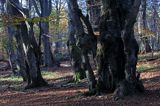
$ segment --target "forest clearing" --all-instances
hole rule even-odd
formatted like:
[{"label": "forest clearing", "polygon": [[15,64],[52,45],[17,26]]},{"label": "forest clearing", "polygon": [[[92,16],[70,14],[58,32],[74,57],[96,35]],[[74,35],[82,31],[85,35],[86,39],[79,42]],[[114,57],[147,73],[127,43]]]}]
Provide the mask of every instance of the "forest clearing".
[{"label": "forest clearing", "polygon": [[83,95],[88,89],[87,90],[88,87],[86,79],[83,80],[76,84],[72,82],[70,82],[72,79],[73,75],[73,71],[70,66],[69,62],[65,62],[61,65],[63,66],[63,64],[68,65],[68,67],[63,67],[55,69],[48,69],[48,71],[42,71],[42,74],[44,78],[48,81],[50,85],[49,87],[45,87],[28,90],[24,90],[24,85],[22,81],[22,78],[16,77],[11,77],[13,76],[11,71],[7,70],[8,71],[1,71],[0,74],[0,82],[1,86],[0,91],[0,106],[10,106],[8,105],[17,106],[70,106],[113,106],[111,105],[119,106],[123,105],[124,106],[159,106],[160,104],[160,70],[159,66],[160,62],[160,58],[156,60],[152,61],[147,61],[139,62],[137,66],[141,73],[141,77],[145,87],[145,92],[142,94],[135,95],[130,97],[126,97],[126,98],[116,102],[112,99],[113,94],[105,94],[98,96],[89,96],[87,97]]},{"label": "forest clearing", "polygon": [[160,106],[160,0],[0,0],[0,106],[83,106],[137,106]]}]

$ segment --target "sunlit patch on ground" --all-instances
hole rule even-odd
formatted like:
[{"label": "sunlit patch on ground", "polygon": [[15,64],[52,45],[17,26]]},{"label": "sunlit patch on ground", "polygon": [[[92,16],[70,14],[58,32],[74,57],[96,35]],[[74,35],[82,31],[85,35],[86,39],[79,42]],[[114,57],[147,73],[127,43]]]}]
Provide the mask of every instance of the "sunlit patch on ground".
[{"label": "sunlit patch on ground", "polygon": [[59,65],[62,67],[71,67],[71,64],[67,64],[63,63]]},{"label": "sunlit patch on ground", "polygon": [[51,86],[47,87],[37,88],[39,89],[24,90],[24,85],[22,82],[22,78],[20,77],[16,77],[12,75],[11,71],[5,71],[1,72],[0,79],[0,106],[10,106],[12,103],[12,106],[29,106],[27,105],[34,106],[98,106],[113,105],[117,105],[122,104],[126,106],[130,105],[137,106],[141,106],[142,104],[147,106],[149,105],[156,106],[160,105],[160,68],[157,68],[157,71],[153,70],[153,68],[157,67],[159,64],[159,60],[154,60],[156,61],[144,62],[140,62],[138,63],[137,68],[142,69],[144,70],[139,72],[141,72],[141,78],[144,83],[145,88],[146,90],[144,94],[137,95],[132,97],[128,97],[123,100],[116,102],[112,100],[112,94],[104,94],[100,96],[97,96],[85,97],[81,95],[87,91],[88,91],[87,79],[82,80],[80,83],[69,82],[73,77],[73,72],[69,62],[66,62],[61,64],[63,67],[53,69],[45,70],[41,71],[43,76],[45,80],[46,79]]}]

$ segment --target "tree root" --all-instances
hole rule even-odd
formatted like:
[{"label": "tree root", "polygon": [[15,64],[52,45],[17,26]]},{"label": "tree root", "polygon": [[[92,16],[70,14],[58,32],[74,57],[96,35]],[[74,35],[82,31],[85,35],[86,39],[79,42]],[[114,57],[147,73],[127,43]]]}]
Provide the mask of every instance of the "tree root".
[{"label": "tree root", "polygon": [[28,85],[24,88],[25,90],[30,89],[43,87],[48,86],[50,85],[46,82],[44,81],[42,82],[37,82],[39,83],[34,82]]},{"label": "tree root", "polygon": [[96,90],[93,90],[91,91],[86,92],[82,95],[85,96],[91,96],[96,95],[97,91],[96,93]]},{"label": "tree root", "polygon": [[138,80],[134,83],[130,83],[126,80],[125,80],[121,82],[120,82],[117,88],[114,92],[114,93],[113,99],[116,101],[120,99],[122,99],[126,96],[129,96],[135,94],[144,92],[144,87],[141,80]]}]

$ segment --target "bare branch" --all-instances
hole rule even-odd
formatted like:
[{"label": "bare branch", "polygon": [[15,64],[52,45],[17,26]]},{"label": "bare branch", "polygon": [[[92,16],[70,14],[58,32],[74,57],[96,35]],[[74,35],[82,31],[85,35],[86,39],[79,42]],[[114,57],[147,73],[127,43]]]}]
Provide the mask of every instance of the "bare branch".
[{"label": "bare branch", "polygon": [[39,16],[41,16],[40,10],[38,9],[37,4],[35,0],[31,0],[33,1],[33,4],[38,15]]}]

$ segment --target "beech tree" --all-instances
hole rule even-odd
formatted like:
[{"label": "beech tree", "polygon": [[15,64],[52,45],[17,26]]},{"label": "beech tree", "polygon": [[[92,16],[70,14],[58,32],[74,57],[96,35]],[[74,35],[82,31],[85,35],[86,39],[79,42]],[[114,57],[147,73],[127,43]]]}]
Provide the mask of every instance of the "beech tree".
[{"label": "beech tree", "polygon": [[[102,92],[114,92],[114,99],[116,100],[130,94],[134,93],[138,91],[142,92],[144,89],[143,85],[139,78],[139,74],[136,73],[137,56],[139,49],[137,42],[134,36],[134,23],[136,22],[136,18],[139,11],[139,7],[141,3],[141,0],[132,0],[134,1],[127,0],[123,1],[111,0],[102,0],[102,4],[103,8],[102,16],[100,17],[99,28],[100,35],[98,38],[98,44],[94,42],[96,42],[94,34],[90,23],[87,16],[85,17],[82,13],[77,4],[77,0],[67,0],[69,12],[70,20],[70,26],[72,23],[72,34],[69,34],[76,37],[71,40],[80,45],[77,45],[82,53],[82,59],[84,56],[84,61],[85,65],[84,66],[88,73],[89,89],[89,93],[93,94],[97,93],[99,94]],[[98,75],[98,79],[97,84],[94,75],[92,68],[90,66],[88,58],[88,51],[91,50],[94,56],[94,50],[96,50],[95,45],[97,45],[97,55]],[[87,28],[88,33],[86,34],[84,30],[84,23]]]},{"label": "beech tree", "polygon": [[[13,29],[12,31],[11,27],[8,26],[6,29],[7,34],[8,32],[7,36],[8,40],[7,39],[6,49],[9,59],[9,64],[12,71],[14,75],[17,75],[18,74],[15,69],[16,65],[16,57],[14,49],[13,39],[12,32],[13,34]],[[1,9],[1,13],[2,17],[4,16],[5,17],[7,13],[6,14],[5,7],[6,0],[2,0],[1,2],[0,0],[1,7],[0,11]]]},{"label": "beech tree", "polygon": [[25,89],[37,87],[44,86],[48,85],[46,81],[42,78],[40,67],[40,48],[35,39],[33,31],[33,21],[29,22],[25,20],[26,16],[27,18],[28,16],[29,11],[25,8],[21,7],[18,0],[7,0],[7,12],[10,17],[15,17],[15,16],[19,18],[20,19],[17,24],[17,22],[13,20],[11,21],[10,19],[10,25],[14,30],[14,36],[16,40],[17,44],[17,49],[19,56],[20,63],[23,63],[23,66],[25,70],[25,77],[27,78],[28,84]]},{"label": "beech tree", "polygon": [[136,74],[136,70],[137,58],[139,48],[136,40],[134,36],[134,23],[136,22],[136,18],[138,13],[140,4],[141,4],[141,0],[131,0],[133,1],[127,0],[123,1],[111,0],[102,0],[103,8],[103,13],[100,20],[100,29],[99,46],[100,51],[98,55],[99,55],[98,61],[98,88],[100,92],[104,90],[110,91],[115,93],[114,98],[116,100],[123,97],[124,96],[134,93],[137,91],[143,91],[144,89],[142,82],[139,79],[139,74]]},{"label": "beech tree", "polygon": [[[40,30],[40,34],[42,35],[40,35],[42,38],[44,50],[43,49],[44,55],[44,63],[46,67],[52,67],[56,64],[54,64],[55,62],[51,49],[51,44],[49,38],[50,38],[49,29],[49,17],[51,13],[52,9],[52,0],[34,0],[29,2],[32,2],[35,8],[36,12],[41,19],[39,26]],[[38,8],[38,4],[40,4],[40,8]]]},{"label": "beech tree", "polygon": [[[69,44],[71,45],[72,56],[74,61],[74,65],[75,73],[77,73],[77,71],[80,75],[81,71],[85,70],[87,74],[86,75],[88,79],[89,83],[89,88],[91,92],[94,92],[94,90],[96,83],[95,77],[91,66],[89,60],[89,56],[87,55],[91,52],[94,58],[96,54],[96,37],[94,35],[91,25],[89,21],[89,19],[88,15],[86,16],[84,16],[79,8],[78,3],[77,5],[77,0],[67,0],[69,16],[70,22],[69,20],[70,30]],[[84,30],[84,28],[83,23],[84,23],[87,29],[87,34]],[[83,66],[83,70],[80,69],[82,69],[81,66]]]}]

